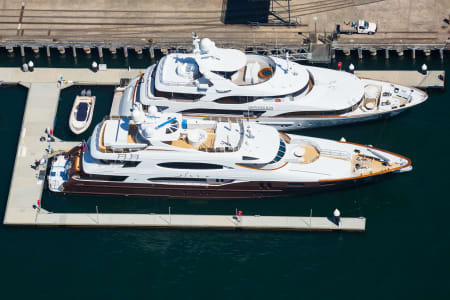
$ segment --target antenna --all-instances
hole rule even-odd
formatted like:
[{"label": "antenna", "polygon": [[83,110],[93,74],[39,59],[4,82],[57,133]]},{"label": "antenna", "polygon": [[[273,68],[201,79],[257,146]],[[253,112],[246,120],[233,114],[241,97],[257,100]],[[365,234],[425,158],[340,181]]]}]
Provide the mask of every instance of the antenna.
[{"label": "antenna", "polygon": [[194,54],[198,54],[200,52],[199,43],[199,39],[196,33],[197,32],[193,32],[192,34],[193,46],[193,52]]},{"label": "antenna", "polygon": [[285,55],[287,67],[287,71],[288,73],[290,69],[289,58],[289,52],[290,51],[286,50]]}]

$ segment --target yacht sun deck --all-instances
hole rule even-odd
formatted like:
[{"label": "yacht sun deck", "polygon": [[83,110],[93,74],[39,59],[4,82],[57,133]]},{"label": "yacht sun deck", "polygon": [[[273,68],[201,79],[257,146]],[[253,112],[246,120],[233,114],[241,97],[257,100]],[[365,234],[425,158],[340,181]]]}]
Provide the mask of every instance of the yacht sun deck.
[{"label": "yacht sun deck", "polygon": [[224,122],[190,120],[182,120],[180,114],[170,114],[159,117],[151,116],[157,118],[159,123],[150,138],[145,137],[146,132],[145,129],[140,128],[140,124],[136,124],[135,120],[126,118],[109,118],[105,120],[98,130],[98,145],[100,152],[129,152],[161,146],[154,142],[160,142],[171,146],[208,152],[233,152],[238,150],[242,144],[244,128],[243,121],[236,119],[230,119]]}]

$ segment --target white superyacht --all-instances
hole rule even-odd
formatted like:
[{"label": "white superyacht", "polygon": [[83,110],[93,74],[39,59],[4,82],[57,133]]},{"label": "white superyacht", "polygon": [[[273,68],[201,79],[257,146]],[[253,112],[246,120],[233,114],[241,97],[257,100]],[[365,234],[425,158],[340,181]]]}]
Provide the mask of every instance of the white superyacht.
[{"label": "white superyacht", "polygon": [[135,103],[130,118],[108,117],[96,127],[88,142],[54,158],[49,179],[49,189],[55,192],[75,193],[204,198],[252,198],[285,195],[300,191],[322,190],[361,183],[393,173],[398,173],[412,169],[410,160],[402,156],[368,146],[289,134],[277,131],[274,127],[259,124],[240,118],[228,118],[221,121],[185,118],[179,113],[158,112],[156,106],[150,106],[145,113],[141,104]]},{"label": "white superyacht", "polygon": [[245,117],[262,124],[271,125],[283,130],[294,130],[325,126],[331,126],[390,117],[427,100],[427,94],[420,90],[391,83],[360,78],[350,73],[323,68],[301,65],[287,59],[270,56],[247,54],[235,49],[224,49],[215,46],[214,42],[206,38],[200,40],[194,35],[192,53],[175,53],[166,55],[156,64],[149,67],[144,74],[132,81],[125,90],[120,104],[119,115],[125,117],[129,116],[134,103],[141,103],[145,110],[152,105],[157,107],[159,111],[178,113],[191,117],[209,119],[220,117]]}]

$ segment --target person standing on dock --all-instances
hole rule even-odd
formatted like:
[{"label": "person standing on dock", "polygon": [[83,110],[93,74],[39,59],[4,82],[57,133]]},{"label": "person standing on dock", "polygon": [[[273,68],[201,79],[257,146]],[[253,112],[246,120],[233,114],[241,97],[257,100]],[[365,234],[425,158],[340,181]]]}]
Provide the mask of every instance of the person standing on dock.
[{"label": "person standing on dock", "polygon": [[338,226],[340,226],[340,211],[336,208],[334,211],[333,216],[334,214],[334,219],[333,217],[334,223]]}]

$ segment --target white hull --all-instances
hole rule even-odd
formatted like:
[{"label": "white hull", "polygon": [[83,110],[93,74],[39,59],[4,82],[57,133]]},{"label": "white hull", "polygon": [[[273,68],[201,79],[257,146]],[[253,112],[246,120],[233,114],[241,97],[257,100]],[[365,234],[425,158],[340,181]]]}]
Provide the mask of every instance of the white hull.
[{"label": "white hull", "polygon": [[[69,127],[73,133],[79,135],[86,131],[89,127],[92,121],[95,104],[96,96],[77,96],[75,100],[70,114],[69,123]],[[86,103],[88,106],[86,117],[86,119],[82,121],[78,121],[77,118],[78,107],[82,103]]]}]

